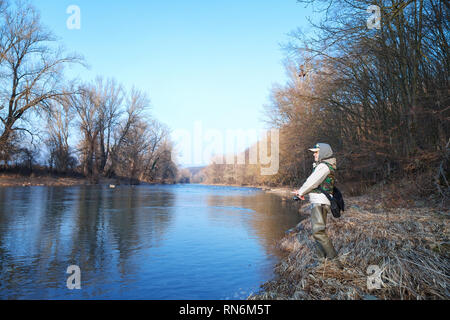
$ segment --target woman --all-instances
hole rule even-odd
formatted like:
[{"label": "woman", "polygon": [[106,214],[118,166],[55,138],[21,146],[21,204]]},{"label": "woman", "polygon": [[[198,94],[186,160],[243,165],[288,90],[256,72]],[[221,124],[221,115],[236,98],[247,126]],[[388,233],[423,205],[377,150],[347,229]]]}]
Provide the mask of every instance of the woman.
[{"label": "woman", "polygon": [[313,173],[308,178],[301,188],[294,192],[300,199],[305,200],[305,195],[309,193],[309,200],[312,205],[311,218],[313,237],[316,241],[318,255],[322,258],[335,259],[339,267],[342,267],[337,257],[337,253],[333,245],[326,232],[326,228],[327,216],[331,209],[331,204],[325,194],[318,188],[320,187],[328,193],[332,194],[335,180],[336,160],[333,156],[333,152],[329,144],[322,143],[318,143],[309,151],[313,152],[315,161]]}]

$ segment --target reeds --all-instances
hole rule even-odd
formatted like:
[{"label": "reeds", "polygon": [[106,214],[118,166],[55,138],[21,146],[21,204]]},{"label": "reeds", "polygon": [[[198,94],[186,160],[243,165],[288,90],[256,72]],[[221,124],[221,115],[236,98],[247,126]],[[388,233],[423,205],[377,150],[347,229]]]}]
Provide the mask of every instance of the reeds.
[{"label": "reeds", "polygon": [[[334,219],[329,214],[327,231],[340,256],[340,260],[344,266],[342,270],[332,261],[320,261],[315,255],[315,248],[311,233],[310,219],[306,219],[299,224],[296,231],[285,237],[278,246],[290,254],[275,267],[277,278],[264,284],[260,292],[249,297],[249,299],[376,299],[450,299],[449,230],[449,213],[427,208],[405,209],[381,209],[375,205],[370,205],[366,198],[360,197],[348,200],[349,208],[340,219]],[[381,282],[378,290],[368,287],[368,266],[377,266],[381,272]]]}]

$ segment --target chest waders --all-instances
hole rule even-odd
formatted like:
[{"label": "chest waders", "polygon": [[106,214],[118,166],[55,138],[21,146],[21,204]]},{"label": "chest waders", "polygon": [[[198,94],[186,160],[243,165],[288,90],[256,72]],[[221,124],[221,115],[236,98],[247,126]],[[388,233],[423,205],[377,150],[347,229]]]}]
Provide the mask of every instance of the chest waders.
[{"label": "chest waders", "polygon": [[319,257],[324,258],[333,259],[337,257],[337,253],[326,232],[326,224],[328,212],[330,211],[330,206],[318,204],[314,204],[311,213],[311,221],[312,227],[313,237],[316,241],[317,253]]},{"label": "chest waders", "polygon": [[[311,213],[311,220],[313,237],[316,241],[317,253],[320,258],[324,258],[333,259],[337,257],[337,253],[333,245],[326,232],[326,228],[327,216],[330,211],[330,206],[318,204],[314,204]],[[330,175],[326,178],[322,184],[325,190],[331,193],[334,187],[334,183],[335,179],[334,174],[335,169],[327,163],[325,163],[330,169]],[[317,189],[312,191],[317,193]]]}]

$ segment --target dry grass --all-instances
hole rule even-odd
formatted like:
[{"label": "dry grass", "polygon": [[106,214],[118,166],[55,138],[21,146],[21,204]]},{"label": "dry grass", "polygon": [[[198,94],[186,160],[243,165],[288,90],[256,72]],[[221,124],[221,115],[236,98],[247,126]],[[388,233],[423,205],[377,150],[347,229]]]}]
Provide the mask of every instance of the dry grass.
[{"label": "dry grass", "polygon": [[0,174],[0,187],[20,187],[43,186],[52,186],[61,187],[89,185],[93,184],[100,185],[119,185],[121,184],[126,185],[130,184],[130,180],[123,178],[112,179],[104,178],[99,178],[95,183],[90,181],[88,178],[78,177],[53,176],[52,174],[26,176],[18,174]]},{"label": "dry grass", "polygon": [[34,176],[28,177],[17,174],[0,174],[0,187],[4,187],[41,186],[67,186],[80,185],[87,184],[86,179],[79,178],[63,177],[41,176]]},{"label": "dry grass", "polygon": [[[263,285],[261,291],[248,299],[364,299],[368,298],[389,299],[450,299],[449,230],[449,212],[431,208],[402,209],[384,208],[375,201],[366,197],[347,199],[349,209],[341,219],[328,218],[328,233],[339,253],[345,269],[341,270],[328,260],[317,266],[311,265],[317,258],[314,253],[314,244],[311,234],[310,218],[302,221],[295,232],[281,240],[280,247],[290,253],[276,268],[277,278]],[[381,289],[369,290],[367,284],[367,268],[372,265],[377,265],[383,270],[381,278],[383,282]]]}]

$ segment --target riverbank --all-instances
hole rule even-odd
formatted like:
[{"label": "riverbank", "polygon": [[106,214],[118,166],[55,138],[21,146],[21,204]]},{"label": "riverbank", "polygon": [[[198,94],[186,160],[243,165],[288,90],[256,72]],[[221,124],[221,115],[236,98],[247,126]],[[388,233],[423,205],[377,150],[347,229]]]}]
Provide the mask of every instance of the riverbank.
[{"label": "riverbank", "polygon": [[[450,211],[422,202],[406,208],[386,207],[384,199],[366,196],[346,198],[347,209],[342,218],[336,220],[330,215],[328,219],[327,232],[339,253],[344,269],[340,269],[334,264],[328,261],[317,265],[311,229],[310,219],[305,219],[284,238],[280,242],[278,246],[288,254],[275,268],[276,278],[264,284],[259,292],[249,297],[250,300],[299,299],[315,300],[330,299],[450,299],[450,244],[449,221]],[[369,289],[367,269],[371,266],[378,266],[382,272],[380,289]],[[278,188],[269,191],[286,197],[291,190],[287,188]]]},{"label": "riverbank", "polygon": [[201,185],[208,186],[213,186],[226,187],[230,187],[249,188],[253,188],[260,189],[265,191],[269,191],[272,189],[269,187],[258,185],[250,185],[232,184],[221,184],[215,183],[217,184],[211,183],[200,183]]},{"label": "riverbank", "polygon": [[66,177],[60,177],[48,175],[49,176],[25,176],[17,174],[0,174],[0,187],[16,187],[39,186],[68,186],[85,185],[89,184],[88,180],[84,178]]},{"label": "riverbank", "polygon": [[[82,177],[71,177],[47,175],[36,175],[26,176],[18,174],[0,174],[0,187],[20,187],[43,186],[51,186],[66,187],[71,186],[94,185],[115,185],[130,185],[129,179],[120,179],[118,178],[114,179],[100,178],[96,183],[92,183],[89,179]],[[143,182],[139,183],[146,184],[152,184],[154,183]]]},{"label": "riverbank", "polygon": [[293,188],[281,187],[272,187],[257,185],[251,185],[229,184],[206,184],[202,183],[202,185],[209,186],[233,187],[259,189],[268,193],[272,193],[277,194],[284,198],[288,197],[291,198],[293,196],[291,192],[295,190]]}]

